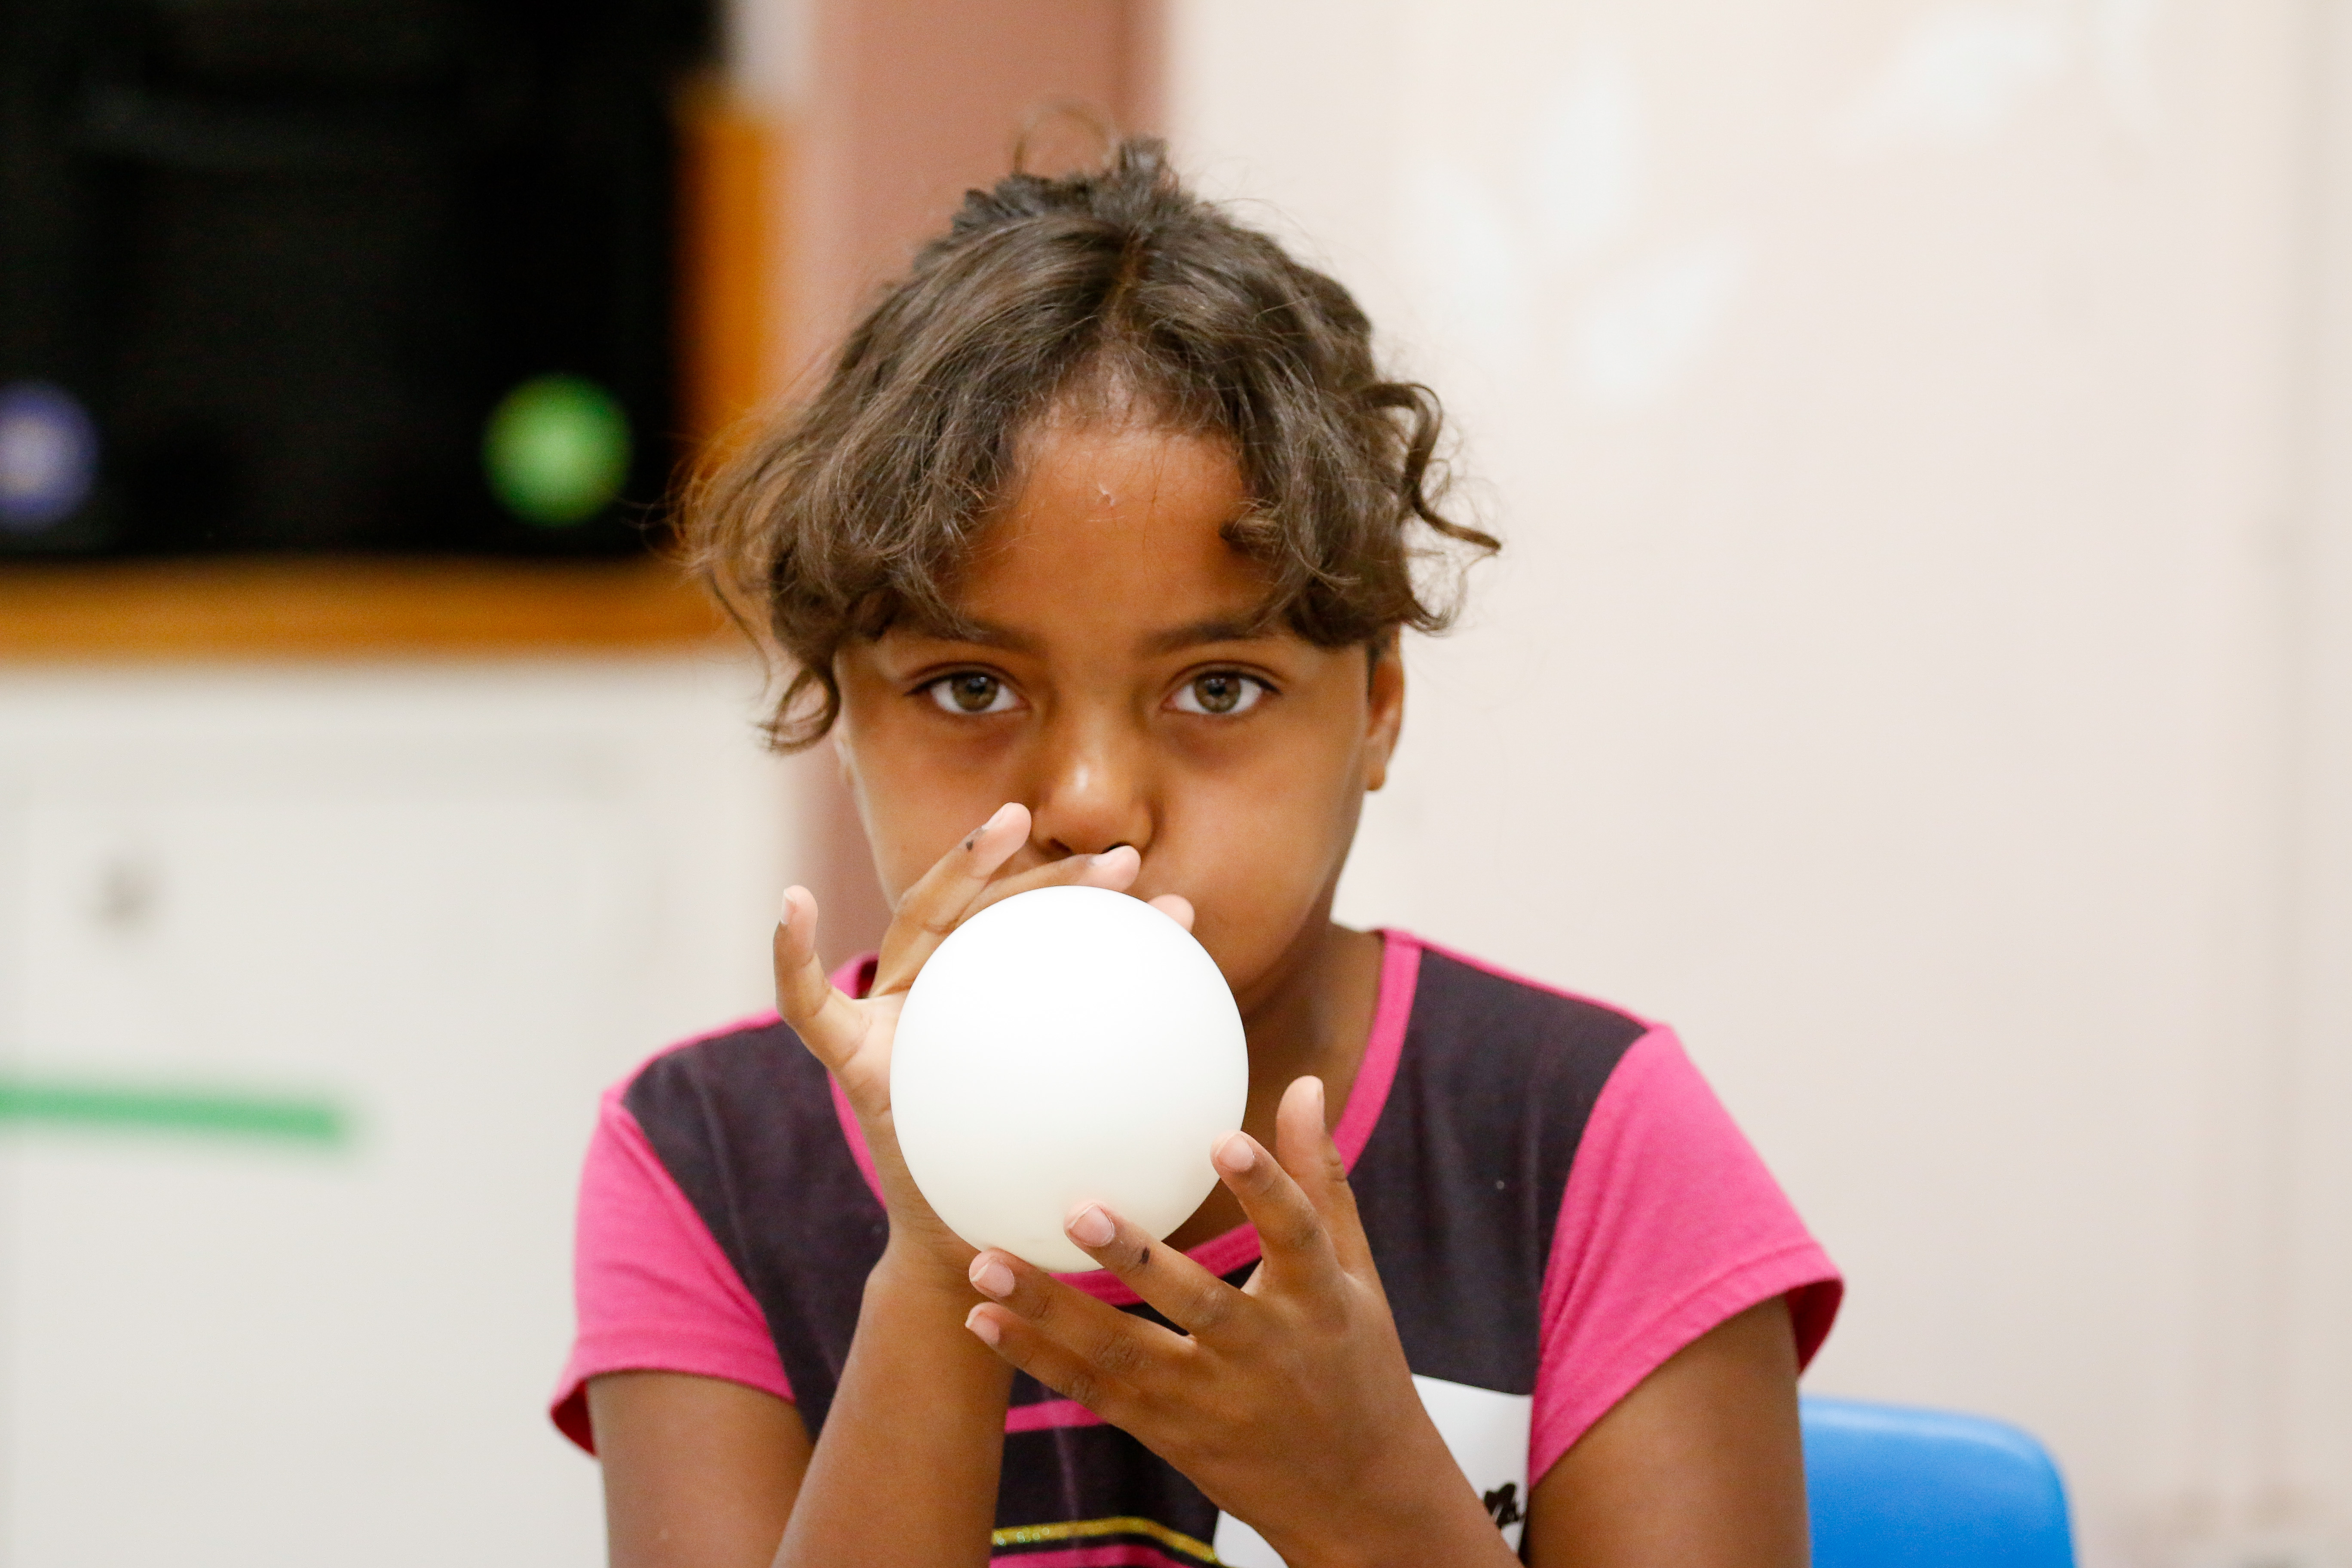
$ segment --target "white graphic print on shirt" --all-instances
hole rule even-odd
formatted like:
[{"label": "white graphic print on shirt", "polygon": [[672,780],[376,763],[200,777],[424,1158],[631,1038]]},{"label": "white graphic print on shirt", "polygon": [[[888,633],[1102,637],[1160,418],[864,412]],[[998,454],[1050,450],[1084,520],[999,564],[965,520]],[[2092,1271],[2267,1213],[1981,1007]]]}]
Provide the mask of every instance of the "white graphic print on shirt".
[{"label": "white graphic print on shirt", "polygon": [[[1413,1384],[1446,1446],[1515,1552],[1519,1545],[1528,1491],[1528,1468],[1533,1402],[1531,1396],[1507,1394],[1415,1374]],[[1219,1563],[1230,1568],[1285,1568],[1283,1561],[1252,1527],[1220,1511],[1212,1544]]]}]

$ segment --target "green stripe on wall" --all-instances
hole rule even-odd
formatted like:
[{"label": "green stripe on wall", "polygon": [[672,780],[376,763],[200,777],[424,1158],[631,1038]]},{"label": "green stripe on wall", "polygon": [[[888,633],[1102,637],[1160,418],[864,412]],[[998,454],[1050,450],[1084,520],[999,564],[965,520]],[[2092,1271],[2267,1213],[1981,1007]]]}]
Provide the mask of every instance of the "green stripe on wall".
[{"label": "green stripe on wall", "polygon": [[0,1129],[11,1123],[97,1131],[152,1131],[263,1142],[333,1146],[345,1142],[349,1121],[341,1108],[330,1101],[155,1086],[146,1087],[0,1077]]}]

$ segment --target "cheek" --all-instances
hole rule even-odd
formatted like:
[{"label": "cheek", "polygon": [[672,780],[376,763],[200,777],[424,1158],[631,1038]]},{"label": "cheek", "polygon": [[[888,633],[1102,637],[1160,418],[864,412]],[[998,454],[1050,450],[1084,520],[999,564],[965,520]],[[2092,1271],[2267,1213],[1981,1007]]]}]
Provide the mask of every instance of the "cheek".
[{"label": "cheek", "polygon": [[971,767],[971,760],[940,749],[927,728],[887,704],[861,708],[845,693],[845,710],[836,742],[845,760],[845,773],[872,850],[877,872],[887,898],[893,906],[908,889],[1008,798],[991,769]]},{"label": "cheek", "polygon": [[1318,725],[1274,745],[1248,765],[1192,772],[1168,826],[1173,829],[1162,890],[1183,892],[1200,907],[1202,938],[1238,984],[1289,944],[1310,918],[1344,862],[1362,802],[1360,758],[1350,738]]}]

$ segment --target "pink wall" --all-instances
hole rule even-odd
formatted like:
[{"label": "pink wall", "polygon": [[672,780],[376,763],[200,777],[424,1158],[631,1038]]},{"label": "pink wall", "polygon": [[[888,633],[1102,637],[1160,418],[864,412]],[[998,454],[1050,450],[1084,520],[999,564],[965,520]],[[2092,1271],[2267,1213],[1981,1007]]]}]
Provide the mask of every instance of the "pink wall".
[{"label": "pink wall", "polygon": [[[786,226],[790,271],[783,349],[790,388],[818,370],[873,289],[902,269],[917,246],[944,226],[966,189],[992,184],[1008,171],[1024,127],[1056,103],[1086,104],[1126,131],[1150,131],[1160,124],[1160,22],[1159,0],[812,0],[803,32],[809,54],[790,117],[792,153]],[[810,767],[801,824],[807,862],[800,870],[826,909],[824,948],[843,956],[877,940],[887,918],[852,805],[830,766]],[[1085,132],[1069,124],[1042,127],[1032,142],[1031,168],[1066,166],[1087,152]]]}]

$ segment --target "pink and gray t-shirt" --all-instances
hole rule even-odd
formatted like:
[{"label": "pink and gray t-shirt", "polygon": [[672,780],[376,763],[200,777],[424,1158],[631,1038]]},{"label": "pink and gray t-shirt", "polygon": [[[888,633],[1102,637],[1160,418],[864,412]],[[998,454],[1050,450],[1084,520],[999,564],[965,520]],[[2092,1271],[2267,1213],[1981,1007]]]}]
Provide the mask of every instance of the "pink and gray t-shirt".
[{"label": "pink and gray t-shirt", "polygon": [[[1367,1049],[1335,1133],[1417,1387],[1458,1460],[1513,1542],[1530,1487],[1601,1415],[1677,1350],[1736,1313],[1774,1296],[1789,1297],[1801,1362],[1827,1334],[1842,1292],[1838,1274],[1667,1029],[1391,931]],[[858,1124],[821,1066],[772,1014],[667,1050],[606,1096],[583,1172],[575,1260],[579,1334],[552,1405],[556,1425],[593,1452],[584,1384],[601,1373],[653,1368],[723,1378],[794,1402],[813,1436],[821,1431],[856,1330],[864,1279],[881,1253],[887,1226]],[[1277,1563],[1250,1531],[1131,1436],[1022,1375],[1008,1416],[994,1550],[1032,1568]],[[1245,1225],[1191,1249],[1195,1260],[1238,1284],[1259,1258],[1256,1233]],[[1156,1320],[1113,1276],[1098,1272],[1062,1277],[1101,1300]],[[871,963],[844,973],[862,986]]]}]

